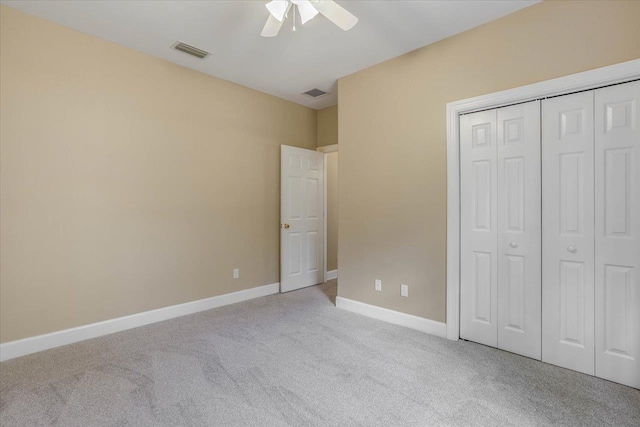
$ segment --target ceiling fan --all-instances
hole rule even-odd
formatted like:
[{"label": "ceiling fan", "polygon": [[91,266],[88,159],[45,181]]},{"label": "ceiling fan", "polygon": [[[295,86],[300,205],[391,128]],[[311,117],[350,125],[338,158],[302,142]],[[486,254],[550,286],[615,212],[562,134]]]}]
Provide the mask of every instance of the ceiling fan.
[{"label": "ceiling fan", "polygon": [[269,17],[261,33],[262,37],[275,37],[279,32],[290,11],[293,13],[293,31],[296,31],[296,10],[298,11],[302,24],[306,23],[320,13],[330,20],[344,31],[351,29],[358,22],[358,18],[336,3],[331,0],[273,0],[266,4],[266,6],[270,13]]}]

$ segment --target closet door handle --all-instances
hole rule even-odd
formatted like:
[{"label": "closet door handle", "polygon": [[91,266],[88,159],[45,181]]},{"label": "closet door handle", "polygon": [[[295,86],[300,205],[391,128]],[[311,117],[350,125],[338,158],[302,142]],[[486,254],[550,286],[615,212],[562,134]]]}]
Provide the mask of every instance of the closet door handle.
[{"label": "closet door handle", "polygon": [[577,252],[577,248],[573,246],[569,246],[567,249],[568,252],[575,254]]},{"label": "closet door handle", "polygon": [[510,243],[510,247],[516,249],[514,248],[518,248],[518,243],[513,241],[511,242]]}]

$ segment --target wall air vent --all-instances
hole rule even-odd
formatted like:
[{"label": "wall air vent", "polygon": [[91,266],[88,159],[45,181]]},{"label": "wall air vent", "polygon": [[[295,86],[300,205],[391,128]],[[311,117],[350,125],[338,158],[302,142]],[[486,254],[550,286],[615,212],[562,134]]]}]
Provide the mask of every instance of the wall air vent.
[{"label": "wall air vent", "polygon": [[210,53],[201,49],[192,46],[182,42],[178,41],[173,46],[173,48],[180,51],[185,53],[196,57],[202,59],[210,55]]},{"label": "wall air vent", "polygon": [[310,90],[302,93],[305,95],[314,98],[322,97],[328,93],[319,89],[315,88]]}]

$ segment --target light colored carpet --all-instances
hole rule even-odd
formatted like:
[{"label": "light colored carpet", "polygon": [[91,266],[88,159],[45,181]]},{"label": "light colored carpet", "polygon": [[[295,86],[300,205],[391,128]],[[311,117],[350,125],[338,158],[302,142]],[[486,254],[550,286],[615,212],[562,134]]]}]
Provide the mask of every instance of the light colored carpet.
[{"label": "light colored carpet", "polygon": [[266,426],[359,425],[370,426],[487,425],[532,425],[623,426],[640,425],[640,391],[470,342],[453,342],[336,309],[333,303],[336,287],[335,282],[281,295],[275,295],[163,322],[5,362],[0,365],[0,425],[5,426]]}]

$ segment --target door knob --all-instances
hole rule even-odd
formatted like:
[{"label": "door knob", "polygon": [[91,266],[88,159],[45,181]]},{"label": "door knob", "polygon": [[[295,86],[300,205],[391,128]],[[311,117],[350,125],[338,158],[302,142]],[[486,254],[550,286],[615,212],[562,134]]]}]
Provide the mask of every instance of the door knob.
[{"label": "door knob", "polygon": [[517,242],[512,241],[510,244],[510,247],[513,248],[517,248],[518,246]]},{"label": "door knob", "polygon": [[289,229],[290,227],[290,225],[285,223],[284,226],[285,229]]},{"label": "door knob", "polygon": [[572,246],[569,246],[567,249],[568,252],[572,253],[576,253],[577,251],[576,247]]}]

